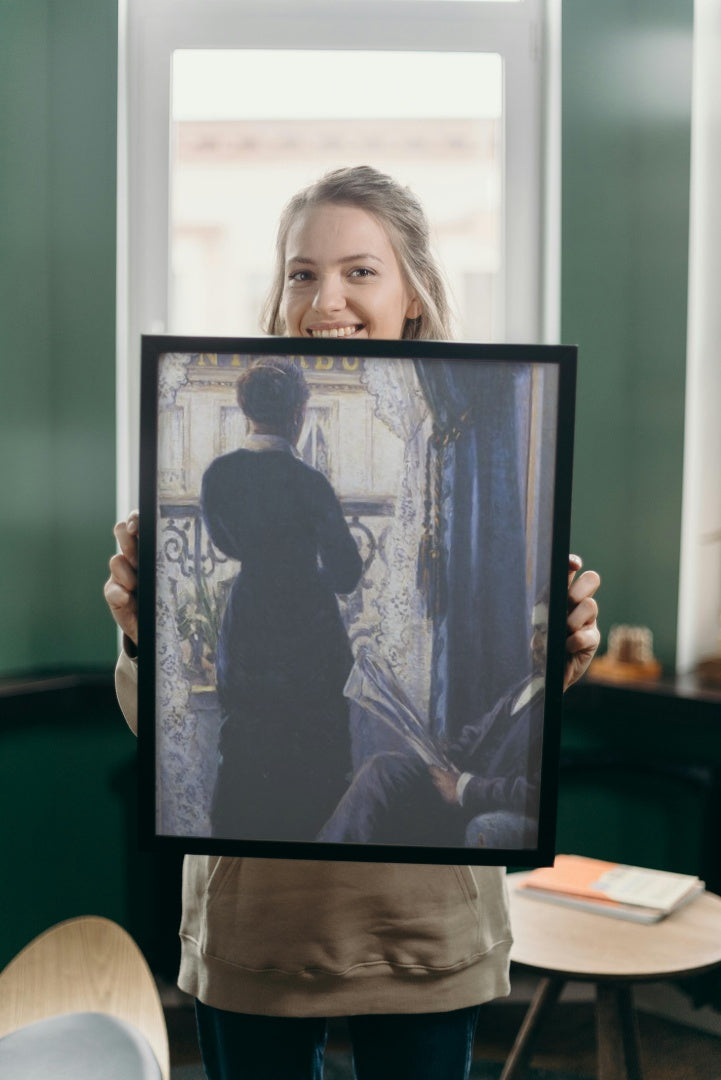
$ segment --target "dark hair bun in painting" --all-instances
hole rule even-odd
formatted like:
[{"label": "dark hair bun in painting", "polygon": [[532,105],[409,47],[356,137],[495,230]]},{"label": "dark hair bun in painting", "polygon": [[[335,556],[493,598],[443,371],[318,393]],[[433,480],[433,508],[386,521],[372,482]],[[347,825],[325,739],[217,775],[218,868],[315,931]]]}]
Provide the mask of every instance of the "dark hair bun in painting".
[{"label": "dark hair bun in painting", "polygon": [[237,379],[236,388],[238,404],[248,418],[253,421],[270,427],[285,428],[309,398],[309,389],[301,368],[289,358],[267,356],[257,360]]}]

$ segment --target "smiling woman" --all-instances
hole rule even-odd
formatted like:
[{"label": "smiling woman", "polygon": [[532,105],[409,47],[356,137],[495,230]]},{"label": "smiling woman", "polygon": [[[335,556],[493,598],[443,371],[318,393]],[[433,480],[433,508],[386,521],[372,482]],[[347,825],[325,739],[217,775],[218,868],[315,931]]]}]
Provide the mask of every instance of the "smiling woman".
[{"label": "smiling woman", "polygon": [[[498,866],[418,867],[376,862],[357,866],[343,852],[331,868],[318,859],[229,858],[190,854],[184,864],[181,987],[196,998],[199,1036],[208,1075],[242,1073],[257,1080],[283,1075],[321,1076],[327,1014],[351,1017],[356,1073],[367,1080],[437,1080],[468,1076],[479,1004],[508,992],[509,926],[503,874]],[[252,613],[232,658],[221,704],[230,710],[243,697],[237,720],[250,720],[251,731],[236,730],[243,750],[270,750],[261,774],[265,836],[274,836],[273,805],[285,796],[285,778],[318,791],[317,771],[301,767],[306,738],[324,741],[348,649],[338,626],[334,596],[353,589],[363,569],[334,490],[322,473],[297,460],[287,437],[297,432],[301,401],[285,399],[278,384],[289,376],[273,362],[270,383],[289,406],[279,424],[276,409],[251,410],[249,444],[215,459],[205,471],[200,500],[208,530],[236,518],[243,547],[235,550],[241,564],[223,620],[230,633],[235,599]],[[361,168],[325,178],[291,203],[278,253],[275,319],[292,293],[286,258],[289,236],[301,283],[311,267],[308,307],[330,305],[336,328],[361,326],[369,338],[394,326],[411,341],[405,347],[432,360],[436,346],[414,340],[435,335],[445,312],[440,274],[421,276],[424,261],[432,265],[425,228],[419,230],[411,193],[381,173]],[[499,565],[478,558],[476,506],[494,507],[485,519],[497,529],[499,504],[508,504],[518,546],[524,534],[520,504],[506,478],[522,458],[507,441],[518,430],[515,379],[508,380],[501,410],[496,392],[481,395],[486,409],[468,410],[468,382],[478,365],[460,363],[452,377],[431,365],[415,365],[437,440],[416,424],[404,439],[418,476],[470,494],[451,531],[463,541],[476,569]],[[510,620],[514,640],[525,637],[524,609],[508,597],[525,591],[523,551],[516,558],[503,532],[499,537],[504,573],[488,574],[497,605],[469,584],[465,566],[454,576],[432,569],[449,533],[432,527],[437,516],[431,498],[420,544],[412,544],[411,581],[422,592],[443,661],[450,653],[444,642],[478,640],[479,614],[496,639]],[[143,552],[139,556],[137,518],[115,527],[122,554],[112,559],[105,595],[121,626],[136,602],[134,565],[153,569],[158,548],[152,522],[159,520],[155,491],[143,492]],[[574,581],[580,563],[573,561],[568,570],[568,596],[557,597],[568,610],[565,672],[570,683],[584,671],[598,644],[594,594],[599,579],[589,571]],[[151,599],[141,618],[139,672],[125,653],[118,665],[129,722],[136,720],[135,677],[158,700],[151,681],[158,656],[151,627],[158,609],[151,590],[141,586],[139,595]],[[480,483],[479,456],[500,424],[506,438],[493,440],[505,450],[487,498]],[[298,752],[275,753],[264,705],[281,699],[275,729],[297,735]],[[388,206],[406,207],[407,229],[358,194],[384,190]],[[145,386],[169,400],[185,379],[161,380],[152,365]],[[337,227],[348,208],[360,211],[344,224],[376,228],[370,235],[342,238]],[[310,236],[309,223],[322,214],[336,227],[323,230],[327,251]],[[460,723],[484,706],[475,699],[449,702]],[[372,355],[378,343],[335,342],[332,347]],[[336,282],[326,298],[312,281],[316,267]],[[370,312],[345,290],[375,293],[380,301]],[[455,618],[459,597],[477,607],[470,623]],[[347,271],[384,269],[390,277],[358,277],[349,286]],[[184,356],[164,337],[156,339],[172,365]],[[235,529],[222,528],[212,539],[229,553]],[[298,666],[314,632],[323,652]],[[285,339],[295,359],[318,343]],[[493,387],[506,373],[493,346],[491,372]],[[465,676],[443,670],[441,686],[466,686]],[[280,337],[257,343],[264,356],[278,354]],[[236,482],[251,477],[244,514]],[[304,306],[293,326],[318,327]],[[284,597],[299,588],[306,602],[285,604]],[[477,676],[491,675],[501,667],[475,664]],[[219,701],[223,658],[219,645],[217,661]],[[382,342],[382,358],[401,343]],[[215,487],[219,469],[233,482]],[[383,235],[397,257],[388,263]],[[562,485],[558,505],[565,506],[568,485]],[[325,648],[318,630],[331,625]],[[340,733],[347,748],[350,732],[342,723]],[[475,357],[476,347],[464,346],[463,357]],[[508,567],[519,587],[509,590]],[[334,200],[327,189],[341,179]],[[243,811],[260,809],[260,797]],[[326,661],[331,647],[338,664]],[[288,552],[286,535],[297,542]]]}]

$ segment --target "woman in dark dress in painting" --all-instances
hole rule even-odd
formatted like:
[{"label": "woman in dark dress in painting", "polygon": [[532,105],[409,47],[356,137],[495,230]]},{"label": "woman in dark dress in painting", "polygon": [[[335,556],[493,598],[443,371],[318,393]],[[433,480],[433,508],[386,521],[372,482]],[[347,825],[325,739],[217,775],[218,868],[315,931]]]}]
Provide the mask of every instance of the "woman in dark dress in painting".
[{"label": "woman in dark dress in painting", "polygon": [[216,458],[204,474],[201,495],[202,516],[215,547],[242,564],[231,588],[220,631],[216,660],[217,682],[222,714],[219,769],[211,813],[213,835],[246,839],[313,840],[347,786],[351,767],[347,701],[342,693],[353,659],[335,594],[351,593],[361,577],[362,563],[336,495],[325,477],[300,459],[295,448],[302,427],[309,390],[301,369],[285,358],[263,357],[238,378],[237,400],[248,421],[249,433],[243,448]]}]

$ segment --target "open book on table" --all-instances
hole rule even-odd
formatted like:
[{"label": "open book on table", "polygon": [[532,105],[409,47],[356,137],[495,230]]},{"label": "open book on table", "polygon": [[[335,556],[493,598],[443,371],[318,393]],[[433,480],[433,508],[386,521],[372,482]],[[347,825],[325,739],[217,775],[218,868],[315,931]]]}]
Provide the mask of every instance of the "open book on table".
[{"label": "open book on table", "polygon": [[657,870],[574,855],[557,855],[553,866],[534,869],[517,886],[527,897],[634,921],[650,923],[657,922],[704,891],[704,883],[696,876]]}]

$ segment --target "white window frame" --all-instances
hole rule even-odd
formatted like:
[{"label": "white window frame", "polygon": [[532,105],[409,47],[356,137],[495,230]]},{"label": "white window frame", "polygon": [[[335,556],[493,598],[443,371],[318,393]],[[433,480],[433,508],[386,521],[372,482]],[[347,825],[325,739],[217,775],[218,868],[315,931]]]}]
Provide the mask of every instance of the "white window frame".
[{"label": "white window frame", "polygon": [[676,670],[681,676],[690,673],[701,660],[719,656],[721,649],[721,486],[718,479],[721,466],[721,429],[718,416],[721,399],[721,369],[718,353],[721,319],[717,293],[721,284],[721,259],[718,242],[721,214],[718,201],[718,184],[721,179],[721,151],[718,138],[719,122],[718,65],[721,54],[721,0],[697,0],[694,8],[688,312],[682,519],[678,608]]},{"label": "white window frame", "polygon": [[560,240],[559,184],[560,168],[560,81],[559,76],[560,0],[474,0],[243,0],[119,0],[117,413],[118,511],[122,516],[138,501],[139,349],[141,333],[165,333],[168,307],[171,62],[175,49],[330,49],[499,52],[504,62],[504,251],[505,341],[557,341],[559,320]]}]

